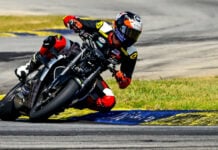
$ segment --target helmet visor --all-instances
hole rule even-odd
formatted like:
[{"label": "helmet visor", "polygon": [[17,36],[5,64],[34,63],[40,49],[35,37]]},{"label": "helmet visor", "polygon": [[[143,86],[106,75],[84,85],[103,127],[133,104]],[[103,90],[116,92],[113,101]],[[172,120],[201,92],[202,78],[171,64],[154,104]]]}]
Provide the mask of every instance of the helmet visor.
[{"label": "helmet visor", "polygon": [[128,28],[127,29],[124,25],[121,29],[120,31],[118,28],[115,28],[114,32],[116,36],[123,45],[124,46],[130,46],[137,41],[138,38],[141,32],[140,31]]},{"label": "helmet visor", "polygon": [[127,28],[125,33],[126,37],[135,41],[137,41],[138,38],[141,32],[141,31],[136,30],[129,28]]}]

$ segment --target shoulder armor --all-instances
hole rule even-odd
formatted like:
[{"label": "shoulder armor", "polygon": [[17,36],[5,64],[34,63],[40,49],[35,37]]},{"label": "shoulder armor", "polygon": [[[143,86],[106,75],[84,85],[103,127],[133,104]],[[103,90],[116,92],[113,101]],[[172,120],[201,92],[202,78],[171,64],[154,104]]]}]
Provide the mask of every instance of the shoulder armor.
[{"label": "shoulder armor", "polygon": [[112,25],[111,27],[108,23],[101,21],[100,21],[96,23],[96,28],[100,31],[106,33],[112,30]]},{"label": "shoulder armor", "polygon": [[102,27],[103,25],[103,21],[100,21],[96,23],[96,28],[98,29]]},{"label": "shoulder armor", "polygon": [[127,48],[127,52],[131,60],[132,59],[136,59],[138,55],[138,54],[137,50],[135,46],[131,46]]}]

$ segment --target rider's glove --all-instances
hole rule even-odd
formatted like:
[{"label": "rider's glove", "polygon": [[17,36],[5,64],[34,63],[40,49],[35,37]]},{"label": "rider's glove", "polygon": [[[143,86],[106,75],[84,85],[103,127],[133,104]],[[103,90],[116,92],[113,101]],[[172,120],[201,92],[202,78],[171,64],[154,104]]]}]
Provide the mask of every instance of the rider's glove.
[{"label": "rider's glove", "polygon": [[26,63],[28,64],[19,67],[15,69],[15,74],[18,78],[20,81],[24,81],[29,73],[29,68],[28,70],[29,63]]},{"label": "rider's glove", "polygon": [[130,83],[131,82],[131,78],[124,76],[126,75],[121,72],[121,71],[117,71],[115,74],[116,81],[118,82],[119,86],[119,88],[123,89],[127,87]]},{"label": "rider's glove", "polygon": [[70,16],[65,16],[63,19],[64,25],[68,28],[74,30],[74,32],[78,33],[82,28],[83,26],[81,22],[77,20],[76,16],[74,16],[68,15]]}]

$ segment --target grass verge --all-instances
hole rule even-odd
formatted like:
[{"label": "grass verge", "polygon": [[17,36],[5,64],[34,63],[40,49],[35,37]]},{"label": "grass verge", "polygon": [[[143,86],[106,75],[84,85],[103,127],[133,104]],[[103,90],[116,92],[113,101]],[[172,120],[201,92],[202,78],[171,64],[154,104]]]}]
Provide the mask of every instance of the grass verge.
[{"label": "grass verge", "polygon": [[135,109],[158,110],[218,110],[218,77],[205,77],[203,78],[180,78],[176,79],[156,80],[133,80],[132,84],[128,88],[124,90],[120,90],[114,80],[108,80],[108,83],[113,90],[117,98],[117,103],[116,107],[120,108]]},{"label": "grass verge", "polygon": [[178,114],[178,115],[167,118],[160,119],[156,121],[148,122],[140,124],[142,125],[150,125],[155,126],[153,125],[161,126],[159,125],[166,126],[217,126],[218,124],[218,113],[216,112],[201,112],[199,113],[194,113],[182,114]]},{"label": "grass verge", "polygon": [[[64,16],[59,15],[53,16],[55,15],[50,15],[48,16],[0,16],[0,23],[1,21],[0,28],[0,37],[12,37],[16,36],[12,33],[25,33],[34,34],[40,36],[45,36],[52,35],[55,33],[51,32],[46,32],[42,30],[51,29],[66,29],[66,28],[63,23],[63,18]],[[114,19],[103,18],[101,19],[110,22]],[[88,19],[86,18],[88,17],[83,17],[83,19]],[[95,18],[87,18],[89,19],[93,19]]]},{"label": "grass verge", "polygon": [[10,32],[29,31],[36,30],[49,29],[60,28],[64,28],[64,25],[62,20],[64,16],[0,16],[0,23],[1,21],[0,28],[0,32],[5,33]]}]

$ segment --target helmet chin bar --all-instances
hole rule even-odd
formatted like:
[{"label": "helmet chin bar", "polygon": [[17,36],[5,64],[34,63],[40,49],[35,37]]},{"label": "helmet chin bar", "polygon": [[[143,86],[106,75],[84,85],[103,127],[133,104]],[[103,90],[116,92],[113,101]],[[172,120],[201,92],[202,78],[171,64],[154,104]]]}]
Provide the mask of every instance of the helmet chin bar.
[{"label": "helmet chin bar", "polygon": [[119,28],[115,28],[114,32],[116,37],[118,38],[121,43],[125,41],[126,39],[123,33],[122,33],[117,29]]},{"label": "helmet chin bar", "polygon": [[137,39],[126,38],[124,34],[120,32],[118,28],[115,28],[114,33],[117,38],[120,42],[123,47],[128,47],[135,43]]}]

